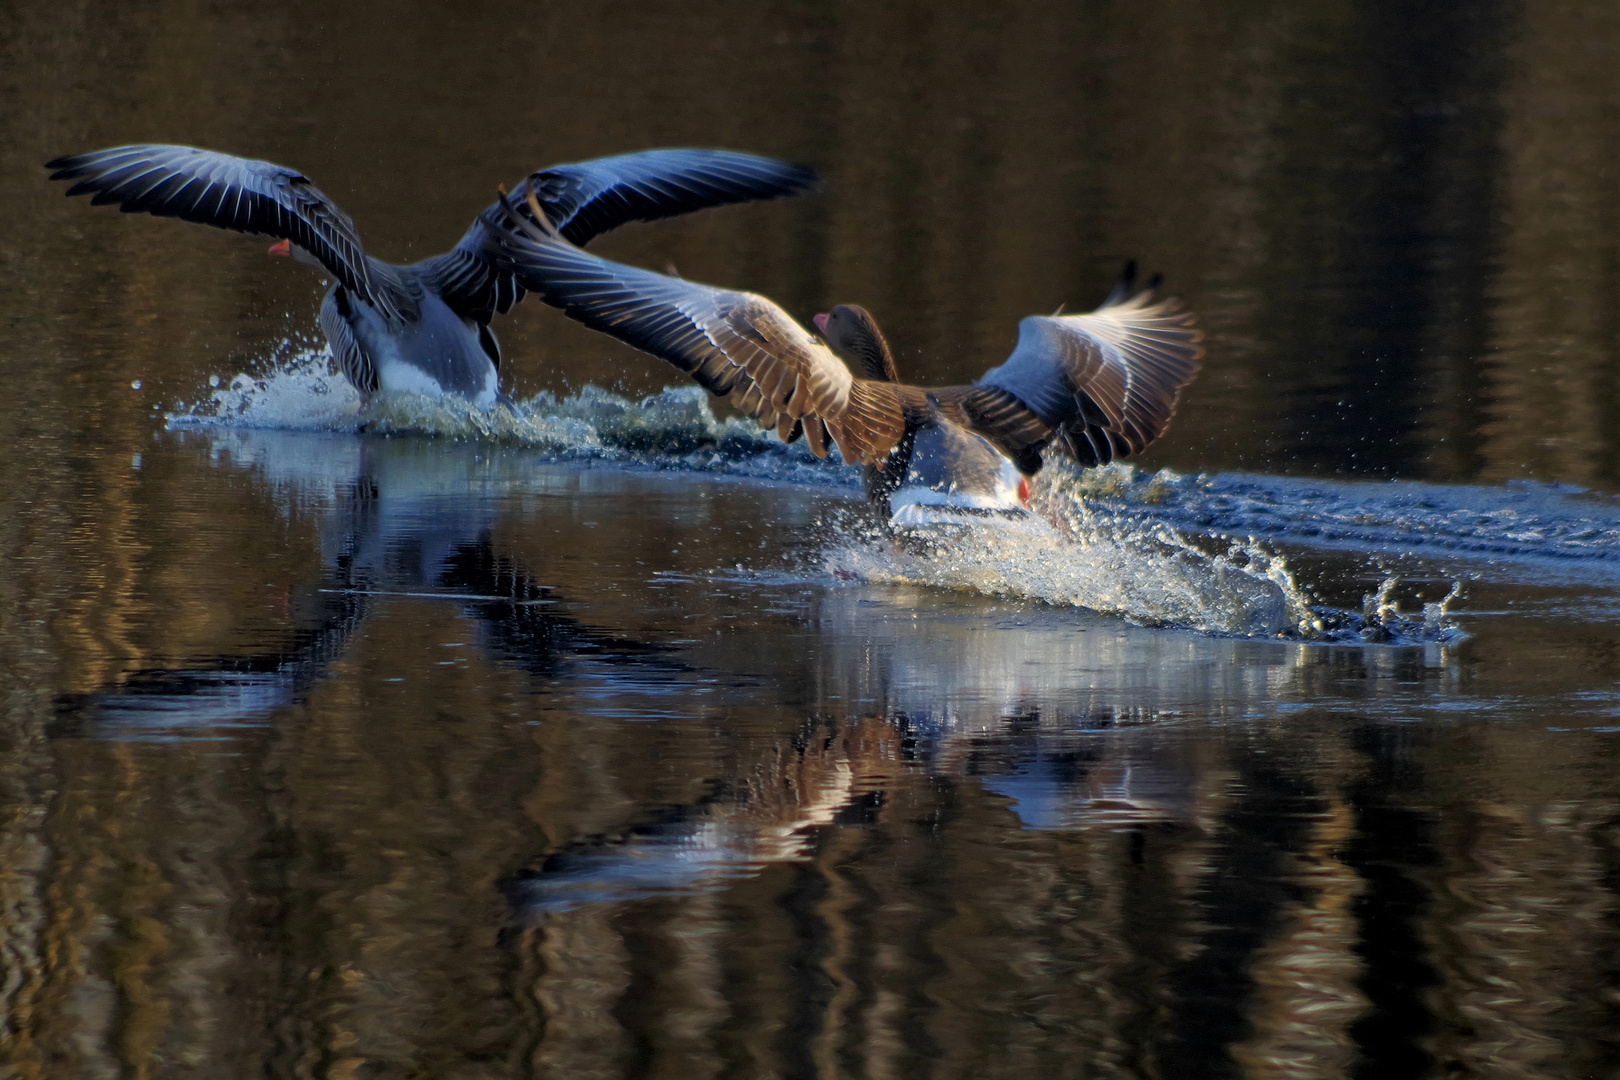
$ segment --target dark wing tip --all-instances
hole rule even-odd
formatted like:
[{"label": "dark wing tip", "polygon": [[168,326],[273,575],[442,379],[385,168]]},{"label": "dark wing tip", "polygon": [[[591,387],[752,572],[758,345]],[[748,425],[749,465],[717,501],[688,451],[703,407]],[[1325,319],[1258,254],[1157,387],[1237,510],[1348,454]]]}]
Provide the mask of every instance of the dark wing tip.
[{"label": "dark wing tip", "polygon": [[79,178],[94,162],[97,155],[93,153],[58,156],[45,163],[43,168],[53,170],[49,180],[65,180]]},{"label": "dark wing tip", "polygon": [[815,169],[802,163],[782,162],[784,194],[820,194],[823,190],[822,178]]},{"label": "dark wing tip", "polygon": [[[1138,265],[1136,259],[1132,258],[1126,261],[1117,283],[1105,299],[1101,306],[1106,307],[1123,302],[1131,297],[1136,291],[1136,285],[1138,274]],[[1150,290],[1156,286],[1149,285]]]},{"label": "dark wing tip", "polygon": [[[648,157],[664,153],[692,158],[705,162],[714,170],[713,177],[717,179],[728,172],[734,181],[743,175],[752,180],[768,178],[775,194],[764,197],[777,197],[820,191],[822,182],[819,173],[809,165],[738,150],[694,148],[677,148],[667,151],[648,151],[643,153]],[[625,157],[636,157],[641,155],[632,154]]]},{"label": "dark wing tip", "polygon": [[59,156],[45,163],[43,167],[53,170],[52,180],[76,179],[99,169],[105,169],[109,162],[118,162],[124,165],[134,164],[143,159],[149,159],[153,153],[190,148],[169,146],[157,144],[131,144],[86,152]]}]

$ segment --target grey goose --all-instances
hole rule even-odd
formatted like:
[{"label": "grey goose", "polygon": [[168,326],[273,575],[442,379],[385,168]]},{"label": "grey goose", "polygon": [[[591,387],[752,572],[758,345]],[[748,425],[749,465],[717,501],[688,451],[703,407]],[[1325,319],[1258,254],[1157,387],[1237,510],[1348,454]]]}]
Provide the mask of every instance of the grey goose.
[{"label": "grey goose", "polygon": [[[493,256],[489,241],[504,211],[498,202],[485,209],[451,251],[408,265],[391,264],[367,255],[352,220],[305,175],[280,165],[187,146],[142,143],[58,158],[46,163],[53,180],[75,180],[67,195],[93,194],[92,205],[117,204],[123,212],[142,212],[280,239],[270,250],[323,268],[334,280],[321,305],[320,323],[338,367],[365,399],[380,389],[462,395],[487,410],[498,401],[500,349],[488,323],[522,299],[524,290]],[[817,176],[806,167],[744,153],[698,149],[662,149],[555,166],[533,173],[523,182],[558,233],[577,245],[627,222],[653,220],[720,205],[797,194],[814,188]]]},{"label": "grey goose", "polygon": [[717,288],[602,259],[581,250],[550,221],[534,192],[528,192],[526,216],[509,200],[495,243],[519,285],[584,324],[667,361],[789,443],[802,435],[818,457],[836,445],[844,462],[864,465],[868,494],[898,512],[907,501],[990,509],[1015,507],[1027,500],[1027,478],[1040,470],[1045,450],[1054,444],[1084,468],[1142,452],[1166,431],[1182,390],[1196,373],[1203,352],[1195,317],[1175,299],[1157,297],[1158,279],[1137,291],[1134,264],[1100,307],[1086,314],[1026,317],[1011,355],[972,385],[925,388],[901,383],[891,350],[871,314],[854,305],[842,305],[814,320],[819,338],[762,295]]}]

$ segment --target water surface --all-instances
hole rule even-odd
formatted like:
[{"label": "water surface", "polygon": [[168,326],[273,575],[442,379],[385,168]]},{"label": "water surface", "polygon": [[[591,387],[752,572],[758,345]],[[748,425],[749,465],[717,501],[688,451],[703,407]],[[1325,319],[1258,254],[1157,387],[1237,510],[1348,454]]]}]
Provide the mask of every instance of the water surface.
[{"label": "water surface", "polygon": [[[1620,1075],[1620,519],[1614,321],[1620,21],[1604,8],[1544,1],[1513,4],[880,5],[718,4],[669,12],[619,4],[463,13],[422,5],[15,6],[0,11],[0,204],[4,204],[0,438],[0,1071],[20,1076],[1064,1076],[1583,1077]],[[809,161],[825,174],[826,194],[615,233],[600,248],[616,257],[769,294],[802,318],[845,300],[874,309],[919,380],[968,379],[1006,354],[1019,316],[1097,301],[1127,256],[1164,272],[1208,327],[1209,359],[1168,436],[1138,467],[1047,474],[1037,497],[1054,535],[891,538],[872,522],[847,471],[771,445],[681,390],[658,365],[529,301],[497,325],[520,412],[496,420],[399,401],[364,435],[311,342],[319,285],[251,240],[66,201],[38,165],[56,154],[135,140],[188,141],[297,165],[348,208],[375,254],[411,260],[449,246],[499,184],[544,164],[656,145],[727,145]]]}]

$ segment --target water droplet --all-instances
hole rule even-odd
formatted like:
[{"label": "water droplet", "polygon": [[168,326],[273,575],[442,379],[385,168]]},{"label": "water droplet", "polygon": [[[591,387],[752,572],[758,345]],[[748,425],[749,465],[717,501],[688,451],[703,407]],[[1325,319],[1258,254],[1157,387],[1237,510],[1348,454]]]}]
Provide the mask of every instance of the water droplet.
[{"label": "water droplet", "polygon": [[138,379],[131,381],[131,388],[135,390],[140,390],[142,387],[142,381]]}]

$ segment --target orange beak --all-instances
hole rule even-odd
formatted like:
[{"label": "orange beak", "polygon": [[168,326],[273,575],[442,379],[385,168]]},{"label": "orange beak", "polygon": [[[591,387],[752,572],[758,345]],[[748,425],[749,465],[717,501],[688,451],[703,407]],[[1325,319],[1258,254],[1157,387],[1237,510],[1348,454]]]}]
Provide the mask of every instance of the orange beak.
[{"label": "orange beak", "polygon": [[283,239],[270,246],[267,253],[275,256],[290,257],[292,253],[292,246],[289,240]]},{"label": "orange beak", "polygon": [[1031,489],[1029,481],[1027,477],[1021,477],[1019,483],[1017,490],[1017,496],[1021,503],[1027,508],[1029,504],[1031,493]]}]

